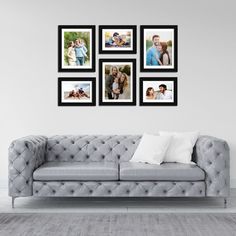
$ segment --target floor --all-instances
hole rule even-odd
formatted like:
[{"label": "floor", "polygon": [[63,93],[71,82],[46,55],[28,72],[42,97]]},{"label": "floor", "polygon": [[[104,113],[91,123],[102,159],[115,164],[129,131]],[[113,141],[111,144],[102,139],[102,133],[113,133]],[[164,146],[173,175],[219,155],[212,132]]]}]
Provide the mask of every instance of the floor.
[{"label": "floor", "polygon": [[159,198],[154,199],[150,198],[143,198],[139,199],[135,198],[73,198],[39,198],[33,197],[17,198],[15,201],[15,208],[11,209],[11,198],[8,196],[7,189],[0,189],[0,213],[52,213],[60,212],[69,213],[226,213],[236,213],[236,189],[231,189],[231,194],[228,200],[228,206],[225,210],[223,206],[223,198]]}]

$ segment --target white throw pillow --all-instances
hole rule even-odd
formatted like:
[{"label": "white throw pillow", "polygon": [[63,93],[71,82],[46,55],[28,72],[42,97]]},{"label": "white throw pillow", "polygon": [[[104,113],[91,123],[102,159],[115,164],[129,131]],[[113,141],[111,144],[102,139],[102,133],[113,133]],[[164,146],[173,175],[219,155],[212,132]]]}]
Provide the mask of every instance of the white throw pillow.
[{"label": "white throw pillow", "polygon": [[199,134],[199,132],[186,132],[182,133],[172,132],[165,132],[161,131],[160,133],[159,131],[160,136],[168,136],[168,138],[171,134],[172,138],[171,141],[163,161],[166,162],[176,162],[189,164],[192,163],[191,160],[192,158],[193,148],[198,138]]},{"label": "white throw pillow", "polygon": [[162,163],[167,149],[171,140],[171,136],[165,135],[167,136],[160,136],[148,134],[144,134],[142,137],[140,142],[131,160],[129,161],[134,162],[146,162],[152,164],[160,164]]}]

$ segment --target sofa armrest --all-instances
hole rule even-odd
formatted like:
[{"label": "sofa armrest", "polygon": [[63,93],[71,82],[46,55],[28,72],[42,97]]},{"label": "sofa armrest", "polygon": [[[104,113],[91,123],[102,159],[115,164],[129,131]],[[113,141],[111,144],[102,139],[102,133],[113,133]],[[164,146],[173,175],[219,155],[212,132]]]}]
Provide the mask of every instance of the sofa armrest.
[{"label": "sofa armrest", "polygon": [[200,136],[196,143],[193,155],[193,159],[197,164],[201,168],[205,171],[206,177],[206,196],[213,196],[226,197],[229,195],[230,187],[230,179],[229,174],[230,176],[229,168],[230,170],[229,153],[229,147],[226,141],[214,137],[208,136]]},{"label": "sofa armrest", "polygon": [[43,136],[30,136],[18,139],[12,142],[9,148],[9,196],[16,197],[31,196],[33,191],[32,192],[33,184],[33,171],[41,165],[42,165],[45,159],[45,152],[46,148],[47,138]]}]

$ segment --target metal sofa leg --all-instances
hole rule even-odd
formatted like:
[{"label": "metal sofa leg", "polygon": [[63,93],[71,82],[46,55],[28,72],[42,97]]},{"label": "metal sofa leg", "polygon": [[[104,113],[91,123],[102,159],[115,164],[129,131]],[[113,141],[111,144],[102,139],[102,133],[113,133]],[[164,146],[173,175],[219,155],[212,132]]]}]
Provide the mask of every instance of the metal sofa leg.
[{"label": "metal sofa leg", "polygon": [[15,206],[14,207],[14,202],[16,198],[16,197],[12,197],[12,210]]},{"label": "metal sofa leg", "polygon": [[224,198],[224,208],[227,208],[227,204],[228,204],[227,198]]}]

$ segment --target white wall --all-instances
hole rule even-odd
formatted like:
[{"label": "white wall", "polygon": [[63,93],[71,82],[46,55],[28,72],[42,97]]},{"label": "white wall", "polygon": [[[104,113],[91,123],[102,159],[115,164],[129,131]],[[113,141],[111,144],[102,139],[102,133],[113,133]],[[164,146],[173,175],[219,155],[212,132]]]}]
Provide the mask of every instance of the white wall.
[{"label": "white wall", "polygon": [[[0,7],[0,109],[0,178],[3,184],[6,183],[8,162],[7,149],[11,140],[31,134],[43,134],[47,135],[58,134],[140,134],[144,132],[156,132],[160,130],[169,130],[184,131],[199,130],[204,134],[210,134],[227,140],[231,148],[231,180],[236,188],[236,141],[235,126],[236,116],[235,107],[236,95],[235,91],[236,81],[235,76],[236,72],[235,59],[236,52],[235,9],[235,1],[197,0],[199,1],[178,0],[159,1],[155,0],[135,1],[121,0],[117,1],[111,0],[83,0],[59,0],[42,0],[38,1],[26,0],[1,0]],[[179,72],[175,74],[150,74],[138,73],[138,76],[172,76],[178,76],[179,88],[179,105],[175,107],[66,107],[57,107],[57,76],[77,76],[81,75],[93,76],[98,74],[81,74],[77,73],[69,74],[57,73],[57,26],[61,24],[170,24],[177,24],[179,28]],[[139,56],[127,56],[136,57],[139,61]],[[139,62],[137,66],[139,72]]]}]

